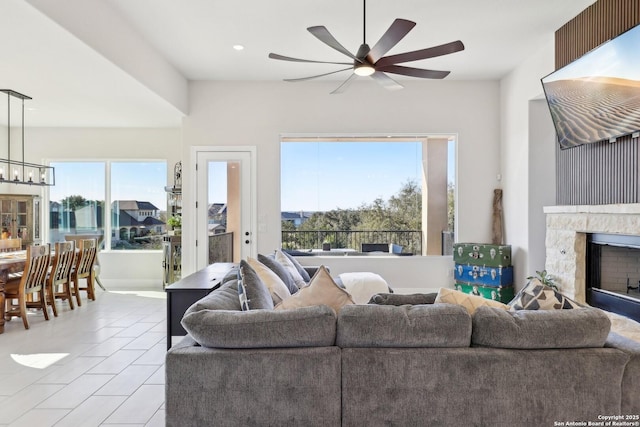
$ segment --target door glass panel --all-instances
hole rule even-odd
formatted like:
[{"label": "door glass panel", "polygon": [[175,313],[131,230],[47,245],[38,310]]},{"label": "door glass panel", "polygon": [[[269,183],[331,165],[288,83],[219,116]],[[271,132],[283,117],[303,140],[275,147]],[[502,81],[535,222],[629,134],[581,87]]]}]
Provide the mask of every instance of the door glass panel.
[{"label": "door glass panel", "polygon": [[27,212],[27,202],[23,201],[18,201],[17,204],[17,212],[20,214],[26,214]]},{"label": "door glass panel", "polygon": [[238,214],[237,203],[233,202],[237,200],[237,170],[240,166],[238,162],[215,161],[209,161],[207,165],[208,176],[207,227],[208,263],[221,262],[233,262],[234,230],[236,237],[240,234],[237,228],[240,220]]}]

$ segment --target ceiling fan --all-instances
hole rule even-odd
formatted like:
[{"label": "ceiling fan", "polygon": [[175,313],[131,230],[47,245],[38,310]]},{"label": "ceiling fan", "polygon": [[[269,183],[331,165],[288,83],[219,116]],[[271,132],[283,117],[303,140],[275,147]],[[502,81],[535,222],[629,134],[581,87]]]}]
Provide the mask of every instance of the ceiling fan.
[{"label": "ceiling fan", "polygon": [[301,78],[283,80],[290,82],[300,82],[349,70],[353,72],[332,94],[342,93],[357,76],[370,76],[385,88],[390,89],[400,89],[404,87],[390,77],[386,73],[422,78],[437,79],[444,79],[451,71],[430,70],[398,65],[403,63],[441,56],[464,50],[464,45],[460,40],[424,49],[387,56],[383,56],[412,30],[416,23],[405,19],[396,19],[372,48],[366,43],[366,0],[363,0],[363,42],[355,55],[350,52],[338,42],[324,26],[315,26],[306,28],[311,34],[330,47],[352,59],[354,62],[343,62],[321,61],[294,58],[273,53],[269,53],[269,58],[286,61],[309,63],[318,63],[342,65],[348,65],[349,67],[327,73]]}]

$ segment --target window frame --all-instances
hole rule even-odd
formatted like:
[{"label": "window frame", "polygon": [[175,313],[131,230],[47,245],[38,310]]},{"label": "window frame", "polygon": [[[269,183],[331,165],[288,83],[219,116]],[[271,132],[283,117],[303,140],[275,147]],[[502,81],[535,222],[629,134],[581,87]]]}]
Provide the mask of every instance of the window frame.
[{"label": "window frame", "polygon": [[[370,133],[340,134],[312,133],[281,133],[279,139],[279,150],[281,150],[282,144],[286,142],[331,142],[335,143],[346,142],[392,142],[396,141],[401,142],[407,142],[413,140],[422,142],[424,149],[424,144],[430,139],[447,139],[453,142],[453,149],[451,161],[453,164],[453,195],[454,201],[453,224],[453,241],[456,241],[458,230],[458,223],[459,219],[458,210],[459,201],[458,194],[458,166],[459,136],[457,132],[452,132],[436,133],[432,132],[416,133],[403,133],[393,132],[388,134]],[[423,254],[426,249],[427,240],[425,234],[427,230],[424,217],[423,215]],[[279,154],[280,165],[279,170],[280,186],[282,186],[282,158]],[[451,256],[446,254],[436,255],[413,254],[416,256],[438,256],[442,257]],[[282,229],[280,229],[279,240],[281,246],[282,244]],[[282,213],[282,199],[279,202],[279,209]],[[424,190],[424,186],[423,182],[419,182],[420,187]],[[282,221],[278,220],[279,229]],[[422,169],[424,174],[424,163]],[[447,171],[447,182],[449,173]]]},{"label": "window frame", "polygon": [[[104,236],[102,252],[133,253],[142,253],[146,252],[161,253],[163,248],[155,249],[119,249],[115,250],[111,248],[112,222],[112,217],[111,206],[112,200],[111,193],[111,167],[112,163],[164,163],[166,172],[165,182],[163,184],[163,188],[167,183],[170,178],[170,172],[168,168],[169,160],[161,158],[145,158],[125,159],[111,158],[107,159],[103,158],[56,158],[46,160],[45,164],[51,166],[52,163],[103,163],[105,167],[104,169],[105,191],[103,221]],[[50,238],[50,217],[49,213],[50,199],[50,188],[46,187],[42,196],[41,212],[43,219],[43,225],[42,242],[48,242]],[[165,197],[165,211],[167,201]]]}]

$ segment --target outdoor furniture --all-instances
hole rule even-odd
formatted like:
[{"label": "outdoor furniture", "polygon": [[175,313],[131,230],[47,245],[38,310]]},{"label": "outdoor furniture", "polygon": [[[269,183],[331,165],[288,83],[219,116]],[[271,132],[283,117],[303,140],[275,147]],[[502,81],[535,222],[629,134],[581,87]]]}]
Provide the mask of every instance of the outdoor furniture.
[{"label": "outdoor furniture", "polygon": [[[21,278],[11,279],[6,282],[4,291],[6,299],[6,304],[5,319],[9,320],[13,317],[20,317],[22,318],[25,329],[29,329],[29,325],[27,315],[27,308],[37,308],[42,309],[45,319],[49,320],[48,312],[46,304],[45,288],[46,276],[50,261],[50,244],[38,246],[27,246],[26,261],[23,274]],[[34,294],[38,294],[37,301],[28,301],[28,297]],[[17,303],[13,302],[17,299]]]},{"label": "outdoor furniture", "polygon": [[55,303],[56,298],[68,301],[70,309],[74,309],[73,300],[71,289],[71,271],[75,257],[75,242],[70,241],[68,242],[59,242],[55,243],[55,254],[52,267],[48,275],[46,284],[47,290],[47,299],[52,307],[53,314],[57,317],[57,309]]}]

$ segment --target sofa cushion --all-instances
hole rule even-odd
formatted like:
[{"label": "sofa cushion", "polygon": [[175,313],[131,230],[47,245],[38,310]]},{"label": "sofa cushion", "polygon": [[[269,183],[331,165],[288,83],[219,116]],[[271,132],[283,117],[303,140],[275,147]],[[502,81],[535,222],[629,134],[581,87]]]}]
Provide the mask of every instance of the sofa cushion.
[{"label": "sofa cushion", "polygon": [[442,305],[405,305],[401,306],[359,305],[344,306],[338,315],[338,324],[336,342],[339,347],[469,347],[471,336],[471,317],[462,306],[441,304]]},{"label": "sofa cushion", "polygon": [[336,316],[333,310],[326,306],[314,306],[281,311],[267,310],[236,311],[214,310],[205,310],[193,311],[183,317],[181,322],[186,331],[202,346],[218,348],[256,348],[330,346],[335,344],[336,322]]},{"label": "sofa cushion", "polygon": [[507,311],[493,307],[479,307],[473,315],[473,321],[472,344],[480,346],[501,348],[524,349],[545,349],[603,347],[609,333],[611,324],[609,318],[600,310],[592,308],[584,308],[573,310],[529,310]]},{"label": "sofa cushion", "polygon": [[291,260],[283,251],[277,250],[275,254],[275,260],[281,264],[291,275],[295,284],[299,288],[307,287],[307,283],[298,271],[296,267]]},{"label": "sofa cushion", "polygon": [[519,292],[509,304],[511,310],[543,310],[580,308],[579,304],[566,297],[554,289],[543,284],[537,279],[533,279]]},{"label": "sofa cushion", "polygon": [[354,304],[353,300],[349,294],[335,283],[325,268],[321,266],[310,282],[308,286],[303,288],[297,293],[291,296],[283,301],[274,308],[277,310],[284,310],[293,308],[317,305],[326,305],[334,309],[337,313],[346,305]]},{"label": "sofa cushion", "polygon": [[435,303],[444,303],[461,305],[467,310],[469,314],[473,314],[478,307],[485,306],[490,306],[500,308],[505,310],[509,309],[509,306],[498,301],[490,300],[479,296],[463,293],[463,292],[446,288],[440,288],[438,293],[435,299]]},{"label": "sofa cushion", "polygon": [[258,260],[265,265],[275,273],[283,282],[289,290],[290,294],[296,293],[299,289],[295,284],[293,278],[286,268],[281,265],[280,263],[275,260],[275,256],[266,256],[258,253]]},{"label": "sofa cushion", "polygon": [[[241,281],[238,285],[244,287],[244,292],[238,291],[239,298],[246,298],[247,305],[246,309],[254,310],[257,309],[273,309],[274,307],[273,301],[267,287],[261,280],[253,268],[243,259],[240,263],[240,269]],[[245,310],[244,306],[242,309]]]},{"label": "sofa cushion", "polygon": [[185,315],[192,312],[206,309],[213,310],[233,310],[240,311],[241,309],[240,302],[238,296],[238,280],[231,280],[222,284],[220,287],[194,303],[186,310]]},{"label": "sofa cushion", "polygon": [[247,257],[247,262],[254,270],[263,283],[267,286],[273,301],[274,305],[289,297],[292,294],[282,280],[271,270],[265,265],[256,259],[251,257]]},{"label": "sofa cushion", "polygon": [[397,306],[404,305],[408,305],[433,304],[438,293],[418,294],[406,294],[384,293],[380,293],[372,296],[368,303],[368,304],[389,305],[393,305]]}]

